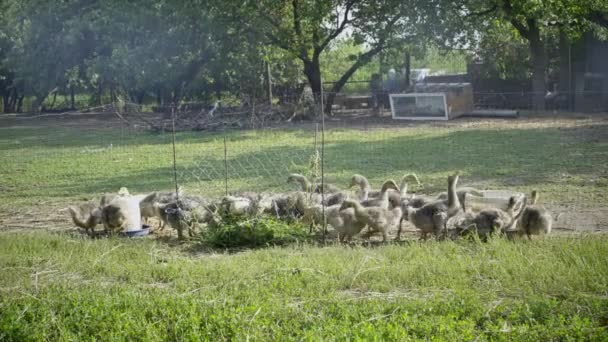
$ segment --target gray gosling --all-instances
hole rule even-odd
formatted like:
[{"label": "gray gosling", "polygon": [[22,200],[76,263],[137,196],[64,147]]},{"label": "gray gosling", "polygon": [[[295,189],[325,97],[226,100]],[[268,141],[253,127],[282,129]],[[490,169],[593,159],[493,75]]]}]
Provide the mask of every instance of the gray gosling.
[{"label": "gray gosling", "polygon": [[[386,242],[390,230],[399,226],[399,223],[402,216],[402,209],[398,206],[388,210],[388,205],[384,206],[365,207],[356,201],[347,199],[341,204],[340,211],[350,208],[354,209],[355,219],[363,224],[367,224],[372,232],[380,232],[383,237],[383,242]],[[400,193],[400,190],[394,181],[387,181],[385,184]]]},{"label": "gray gosling", "polygon": [[177,195],[173,192],[153,192],[144,197],[140,202],[140,210],[141,216],[145,223],[148,223],[148,218],[155,218],[159,219],[160,223],[160,228],[162,231],[165,227],[165,224],[162,218],[163,215],[155,204],[156,203],[162,204],[163,203],[168,203],[177,200]]},{"label": "gray gosling", "polygon": [[[399,189],[394,180],[387,180],[383,185],[380,192],[379,191],[379,196],[365,200],[359,202],[365,207],[382,207],[388,209],[390,203],[389,198],[390,194],[400,195],[395,191],[390,191],[392,190]],[[391,208],[395,206],[393,205]]]},{"label": "gray gosling", "polygon": [[122,231],[124,227],[128,220],[126,213],[126,208],[122,207],[122,202],[111,201],[111,203],[103,207],[102,210],[101,219],[105,229],[106,233],[110,234],[114,234]]},{"label": "gray gosling", "polygon": [[[346,242],[351,240],[352,238],[363,230],[366,224],[358,220],[357,220],[354,209],[350,208],[341,211],[342,204],[338,204],[331,206],[325,206],[325,215],[327,224],[332,226],[338,234],[338,238],[340,242]],[[303,219],[303,222],[309,224],[314,225],[323,223],[323,206],[317,203],[306,208]]]},{"label": "gray gosling", "polygon": [[77,226],[84,229],[87,234],[92,236],[95,232],[95,228],[97,225],[102,223],[101,216],[102,211],[97,203],[92,201],[88,201],[76,206],[69,206],[68,210],[71,216],[73,223]]},{"label": "gray gosling", "polygon": [[[365,176],[358,174],[351,176],[351,180],[349,188],[356,186],[360,187],[358,191],[360,200],[364,206],[375,206],[373,199],[380,199],[383,195],[383,190],[377,191],[372,190],[369,182]],[[414,174],[406,174],[401,179],[399,187],[400,191],[395,191],[392,188],[388,193],[389,204],[391,208],[393,207],[400,206],[403,197],[402,195],[403,191],[407,192],[407,181],[412,179],[420,184],[418,177]]]},{"label": "gray gosling", "polygon": [[368,225],[372,232],[380,232],[383,238],[382,241],[386,242],[389,232],[394,228],[398,227],[402,215],[402,211],[400,207],[396,207],[392,209],[389,209],[381,207],[363,207],[359,202],[352,200],[345,200],[339,210],[344,211],[350,208],[354,209],[355,218],[362,224]]},{"label": "gray gosling", "polygon": [[488,208],[482,210],[474,216],[472,220],[473,226],[482,241],[486,241],[488,237],[494,234],[506,232],[513,224],[515,219],[514,216],[514,210],[516,205],[516,201],[514,197],[510,197],[507,211],[496,208]]},{"label": "gray gosling", "polygon": [[101,221],[104,225],[104,229],[107,234],[113,234],[122,231],[122,230],[127,222],[127,217],[125,213],[125,208],[121,208],[121,204],[116,204],[114,201],[120,197],[127,197],[131,195],[126,187],[121,187],[118,193],[112,193],[104,194],[100,200],[101,214]]},{"label": "gray gosling", "polygon": [[552,229],[553,221],[551,212],[541,206],[537,205],[539,194],[535,189],[531,195],[531,205],[525,206],[518,223],[518,233],[521,235],[525,234],[530,240],[532,235],[537,235],[550,234]]},{"label": "gray gosling", "polygon": [[299,185],[301,191],[308,192],[312,192],[318,194],[323,192],[327,194],[328,193],[335,193],[340,192],[339,188],[333,185],[328,183],[322,184],[314,184],[308,180],[304,175],[293,173],[288,176],[287,183],[295,184]]},{"label": "gray gosling", "polygon": [[184,234],[186,230],[191,238],[195,235],[195,231],[199,223],[209,223],[216,219],[216,207],[203,199],[195,196],[183,196],[179,200],[166,203],[156,203],[154,204],[162,214],[162,220],[169,226],[177,231],[178,235],[178,239],[183,240],[186,238]]},{"label": "gray gosling", "polygon": [[433,233],[436,238],[440,238],[440,234],[446,234],[446,223],[449,218],[458,214],[462,211],[458,197],[456,194],[456,186],[459,177],[458,173],[448,177],[448,200],[438,200],[434,202],[428,203],[419,208],[414,208],[405,204],[404,214],[400,223],[397,238],[399,240],[402,226],[402,221],[406,220],[410,222],[417,228],[421,230],[422,238],[426,240],[428,233]]},{"label": "gray gosling", "polygon": [[[480,191],[474,188],[470,187],[461,187],[456,190],[456,191],[458,198],[463,209],[464,210],[466,210],[465,205],[465,198],[467,193],[469,193],[473,195],[483,197],[483,193]],[[437,199],[442,200],[447,200],[448,196],[447,192],[442,192],[437,195]]]}]

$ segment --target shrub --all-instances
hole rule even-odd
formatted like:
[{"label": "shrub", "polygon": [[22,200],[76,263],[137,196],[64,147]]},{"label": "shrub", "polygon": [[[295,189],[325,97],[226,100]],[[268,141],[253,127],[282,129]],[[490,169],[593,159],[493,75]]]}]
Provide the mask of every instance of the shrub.
[{"label": "shrub", "polygon": [[211,224],[201,233],[201,242],[205,245],[218,248],[249,247],[257,247],[271,245],[282,245],[299,241],[310,240],[311,236],[301,223],[287,223],[268,216],[246,217],[235,215],[226,216],[217,223]]}]

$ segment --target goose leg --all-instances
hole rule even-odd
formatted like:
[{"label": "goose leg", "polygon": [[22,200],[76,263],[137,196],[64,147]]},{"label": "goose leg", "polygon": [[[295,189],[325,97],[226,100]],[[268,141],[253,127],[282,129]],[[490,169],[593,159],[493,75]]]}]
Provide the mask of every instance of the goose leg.
[{"label": "goose leg", "polygon": [[445,236],[447,215],[445,213],[441,213],[433,216],[434,232],[435,235],[438,240],[443,238]]},{"label": "goose leg", "polygon": [[403,221],[403,217],[400,219],[399,226],[397,234],[397,237],[395,239],[396,241],[400,241],[400,237],[402,230]]},{"label": "goose leg", "polygon": [[195,226],[196,225],[192,224],[188,226],[188,232],[190,237],[194,237],[195,235]]}]

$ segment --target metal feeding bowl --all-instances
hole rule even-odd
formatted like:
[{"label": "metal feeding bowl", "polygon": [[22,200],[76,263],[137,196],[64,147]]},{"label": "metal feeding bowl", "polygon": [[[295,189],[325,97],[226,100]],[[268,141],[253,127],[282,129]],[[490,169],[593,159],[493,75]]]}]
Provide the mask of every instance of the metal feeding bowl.
[{"label": "metal feeding bowl", "polygon": [[135,230],[125,231],[120,234],[125,237],[140,237],[148,235],[150,232],[150,226],[146,225],[143,225],[141,230]]},{"label": "metal feeding bowl", "polygon": [[485,190],[480,192],[484,195],[482,196],[478,196],[468,193],[465,195],[465,208],[474,212],[478,212],[484,209],[491,208],[495,208],[504,210],[508,210],[509,201],[512,196],[515,200],[514,213],[515,217],[524,209],[526,202],[526,197],[523,193],[505,190]]}]

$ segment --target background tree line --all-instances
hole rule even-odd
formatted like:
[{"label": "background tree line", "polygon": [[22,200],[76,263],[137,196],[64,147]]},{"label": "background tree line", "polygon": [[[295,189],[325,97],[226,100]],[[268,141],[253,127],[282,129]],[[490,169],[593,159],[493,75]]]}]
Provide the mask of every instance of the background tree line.
[{"label": "background tree line", "polygon": [[386,73],[389,68],[402,68],[411,56],[416,62],[432,60],[438,54],[456,51],[457,58],[478,59],[484,61],[484,72],[496,77],[531,80],[535,107],[543,108],[548,76],[563,72],[563,49],[588,33],[605,40],[608,35],[608,2],[601,0],[456,0],[284,0],[207,1],[199,0],[148,0],[116,1],[74,0],[53,1],[37,0],[1,0],[0,5],[0,92],[3,112],[48,110],[57,106],[57,95],[67,100],[67,107],[72,108],[97,105],[120,98],[130,102],[160,104],[233,98],[245,101],[264,98],[269,81],[297,94],[301,84],[308,84],[315,95],[321,91],[322,80],[334,82],[324,89],[328,92],[327,111],[334,97],[352,78],[367,79],[375,72]]}]

